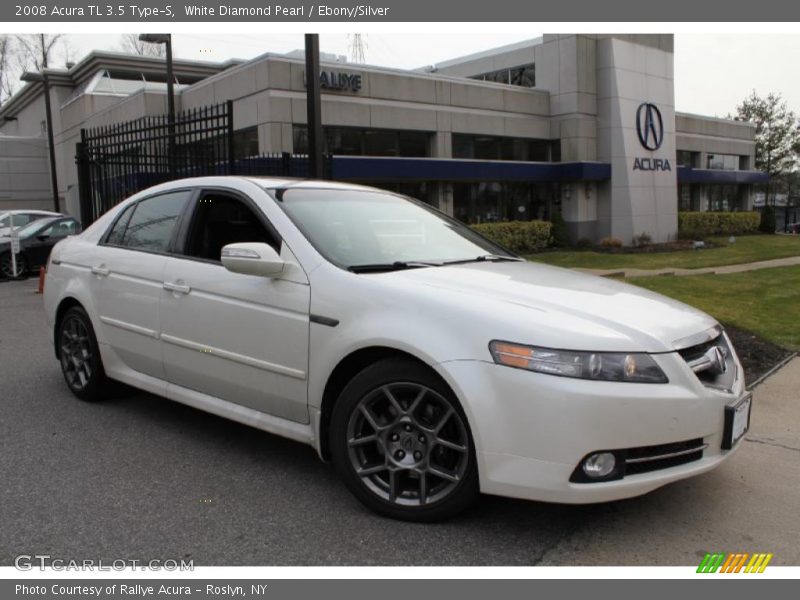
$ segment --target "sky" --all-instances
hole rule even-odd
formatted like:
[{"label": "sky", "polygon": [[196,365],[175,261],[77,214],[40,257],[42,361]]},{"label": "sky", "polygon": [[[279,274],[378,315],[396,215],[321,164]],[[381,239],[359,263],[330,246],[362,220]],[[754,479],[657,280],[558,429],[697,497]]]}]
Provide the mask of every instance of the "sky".
[{"label": "sky", "polygon": [[[737,104],[754,90],[761,94],[778,91],[787,101],[791,109],[800,114],[800,77],[796,76],[795,59],[800,56],[800,34],[706,34],[686,33],[675,35],[675,82],[676,108],[681,111],[723,117],[734,111]],[[365,34],[365,57],[368,64],[399,68],[414,68],[538,36],[534,31],[526,36],[518,33],[452,34],[437,34],[383,33]],[[304,46],[302,34],[176,34],[172,38],[176,58],[222,61],[231,58],[249,59],[267,52],[284,53]],[[70,60],[78,60],[92,49],[120,50],[120,35],[68,34],[67,39]],[[350,56],[348,35],[344,34],[321,34],[320,51]]]}]

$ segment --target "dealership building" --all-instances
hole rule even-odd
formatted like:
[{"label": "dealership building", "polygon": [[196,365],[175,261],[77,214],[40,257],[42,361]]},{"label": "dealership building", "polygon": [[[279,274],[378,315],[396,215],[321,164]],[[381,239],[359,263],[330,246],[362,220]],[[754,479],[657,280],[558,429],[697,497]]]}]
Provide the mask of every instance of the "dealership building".
[{"label": "dealership building", "polygon": [[[411,71],[347,63],[342,57],[322,56],[322,117],[332,178],[380,186],[420,198],[466,222],[545,219],[560,211],[574,239],[614,236],[629,244],[635,235],[647,234],[658,243],[676,238],[678,211],[741,211],[753,208],[754,186],[768,179],[754,168],[754,127],[749,123],[676,112],[674,90],[674,44],[672,35],[546,35]],[[236,155],[307,152],[305,64],[301,53],[266,54],[246,62],[175,61],[177,109],[187,110],[232,101]],[[74,157],[82,130],[166,113],[164,60],[96,51],[69,68],[48,70],[61,209],[78,215],[78,175]],[[0,109],[0,208],[52,207],[42,82],[29,82]]]}]

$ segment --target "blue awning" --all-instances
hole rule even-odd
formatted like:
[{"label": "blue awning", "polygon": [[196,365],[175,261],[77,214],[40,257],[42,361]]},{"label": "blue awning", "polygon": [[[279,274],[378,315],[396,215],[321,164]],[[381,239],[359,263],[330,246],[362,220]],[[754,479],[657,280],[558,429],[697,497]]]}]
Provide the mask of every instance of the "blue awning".
[{"label": "blue awning", "polygon": [[498,161],[463,159],[376,157],[350,156],[334,156],[332,160],[332,175],[335,180],[392,181],[421,180],[456,181],[494,181],[549,182],[600,181],[611,179],[611,164],[596,162],[540,162]]},{"label": "blue awning", "polygon": [[677,179],[678,183],[696,183],[719,184],[746,184],[765,183],[769,182],[769,174],[759,171],[745,171],[698,169],[690,167],[679,166],[677,170]]}]

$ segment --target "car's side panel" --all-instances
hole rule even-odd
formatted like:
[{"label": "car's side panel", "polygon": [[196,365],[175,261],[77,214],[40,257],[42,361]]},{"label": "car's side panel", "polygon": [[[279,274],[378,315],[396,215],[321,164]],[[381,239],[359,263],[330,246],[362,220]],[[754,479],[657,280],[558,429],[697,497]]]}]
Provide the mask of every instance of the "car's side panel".
[{"label": "car's side panel", "polygon": [[166,256],[99,245],[89,260],[91,293],[96,307],[96,317],[104,338],[123,363],[132,369],[151,376],[163,379],[164,375],[159,338],[160,325],[159,312],[159,300],[162,288]]},{"label": "car's side panel", "polygon": [[220,264],[172,256],[167,260],[164,281],[179,288],[160,291],[161,338],[166,377],[169,382],[262,412],[303,423],[308,423],[307,401],[309,306],[310,291],[307,284],[287,280],[281,277],[269,278],[231,273]]}]

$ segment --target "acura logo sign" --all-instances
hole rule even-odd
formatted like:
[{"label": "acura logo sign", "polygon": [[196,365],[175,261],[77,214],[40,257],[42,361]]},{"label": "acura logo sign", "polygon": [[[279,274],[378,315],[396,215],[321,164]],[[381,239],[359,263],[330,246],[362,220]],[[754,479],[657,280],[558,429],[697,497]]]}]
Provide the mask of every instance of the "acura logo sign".
[{"label": "acura logo sign", "polygon": [[648,102],[644,102],[638,107],[636,115],[636,127],[639,140],[642,146],[648,150],[653,151],[658,150],[662,145],[664,133],[664,129],[662,116],[657,106]]}]

